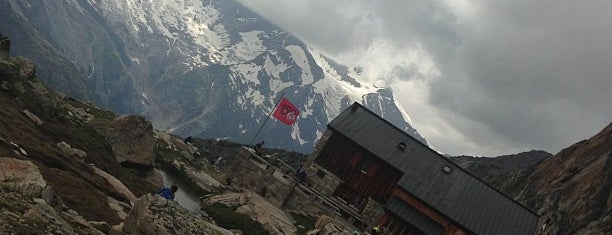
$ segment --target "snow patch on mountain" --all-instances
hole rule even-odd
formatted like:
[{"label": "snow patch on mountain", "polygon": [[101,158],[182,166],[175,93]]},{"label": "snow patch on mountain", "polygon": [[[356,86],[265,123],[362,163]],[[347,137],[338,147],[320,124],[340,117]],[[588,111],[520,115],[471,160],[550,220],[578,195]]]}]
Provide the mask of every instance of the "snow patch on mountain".
[{"label": "snow patch on mountain", "polygon": [[272,78],[280,78],[280,73],[281,73],[288,69],[289,67],[286,63],[282,62],[278,63],[273,63],[275,62],[271,60],[273,59],[268,55],[265,60],[264,65],[263,67],[267,74]]},{"label": "snow patch on mountain", "polygon": [[[143,1],[127,0],[123,1],[109,0],[88,0],[90,4],[97,7],[102,15],[113,25],[124,25],[132,29],[131,34],[136,39],[149,36],[164,37],[168,43],[169,50],[178,50],[188,55],[187,59],[193,60],[184,62],[187,67],[207,66],[206,61],[217,61],[221,57],[215,54],[231,45],[229,35],[224,26],[219,23],[222,18],[221,13],[212,5],[204,5],[200,0],[149,1]],[[201,53],[208,53],[208,58],[202,57]],[[141,47],[146,47],[146,44],[140,44]],[[245,37],[250,37],[248,32]]]},{"label": "snow patch on mountain", "polygon": [[300,117],[301,118],[306,118],[311,115],[314,115],[314,110],[311,108],[309,107],[312,107],[315,101],[315,99],[311,97],[309,97],[306,102],[305,101],[300,109],[301,110]]},{"label": "snow patch on mountain", "polygon": [[292,127],[291,136],[292,139],[296,140],[299,144],[303,146],[310,142],[308,141],[303,139],[301,135],[299,124],[299,123],[296,122]]},{"label": "snow patch on mountain", "polygon": [[291,53],[291,56],[296,64],[302,69],[302,74],[301,79],[302,81],[302,85],[305,85],[312,84],[315,80],[313,75],[306,55],[304,51],[300,46],[296,45],[290,45],[285,47],[285,49]]},{"label": "snow patch on mountain", "polygon": [[339,102],[348,96],[350,100],[357,101],[362,103],[365,95],[378,92],[378,88],[377,88],[365,83],[359,83],[361,86],[356,86],[347,81],[342,80],[340,75],[335,68],[330,65],[324,56],[313,48],[309,48],[309,52],[313,57],[318,66],[322,67],[324,78],[313,84],[314,91],[321,94],[330,100],[326,103],[326,109],[325,109],[328,120],[331,120],[342,111],[343,104]]},{"label": "snow patch on mountain", "polygon": [[276,94],[288,88],[297,85],[293,82],[285,82],[280,79],[271,77],[269,80],[269,81],[268,85],[271,91],[275,94]]},{"label": "snow patch on mountain", "polygon": [[309,47],[309,51],[312,55],[317,64],[323,69],[326,78],[329,78],[330,80],[337,81],[337,84],[343,88],[350,96],[354,100],[362,100],[363,96],[367,94],[373,93],[377,93],[380,88],[374,86],[367,83],[361,82],[358,81],[359,85],[360,86],[356,86],[347,81],[343,81],[339,73],[330,65],[325,57],[319,52]]},{"label": "snow patch on mountain", "polygon": [[262,53],[267,49],[263,44],[262,40],[259,38],[259,34],[263,32],[260,31],[253,31],[249,32],[241,32],[239,33],[242,38],[242,41],[229,47],[224,53],[226,59],[223,63],[227,64],[240,63],[246,61],[250,61],[254,59]]},{"label": "snow patch on mountain", "polygon": [[255,106],[255,107],[263,105],[266,99],[265,100],[266,97],[260,93],[260,91],[250,88],[249,88],[246,93],[242,96],[238,96],[237,98],[237,102],[238,104],[242,104],[242,109],[245,110],[250,109]]},{"label": "snow patch on mountain", "polygon": [[399,103],[398,103],[396,98],[394,94],[394,96],[395,104],[398,108],[402,116],[407,123],[411,126],[413,126],[413,124],[412,120],[408,114]]},{"label": "snow patch on mountain", "polygon": [[247,82],[249,82],[255,85],[259,85],[260,81],[258,77],[259,72],[261,69],[261,67],[255,64],[251,63],[241,63],[243,64],[238,64],[231,67],[230,68],[234,74],[242,78]]}]

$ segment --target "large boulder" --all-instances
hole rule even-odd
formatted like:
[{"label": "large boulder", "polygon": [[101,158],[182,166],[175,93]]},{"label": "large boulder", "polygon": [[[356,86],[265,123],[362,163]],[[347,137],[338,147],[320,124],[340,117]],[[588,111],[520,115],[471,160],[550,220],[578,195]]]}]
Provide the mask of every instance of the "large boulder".
[{"label": "large boulder", "polygon": [[25,184],[32,184],[44,187],[47,185],[37,166],[30,161],[25,160],[21,160],[14,158],[0,157],[0,182],[18,183]]},{"label": "large boulder", "polygon": [[152,124],[143,117],[141,116],[121,116],[104,125],[99,129],[101,133],[111,145],[112,149],[117,161],[129,167],[152,168],[155,159],[154,154],[155,142]]},{"label": "large boulder", "polygon": [[174,201],[169,201],[156,195],[147,194],[137,200],[134,206],[128,215],[122,228],[123,234],[199,234],[222,235],[233,235],[234,233],[211,223],[205,220],[203,216],[197,213],[191,212],[184,208]]},{"label": "large boulder", "polygon": [[290,216],[280,209],[276,207],[257,194],[251,191],[244,191],[246,192],[236,193],[232,192],[218,195],[211,196],[205,199],[205,204],[210,205],[216,203],[220,203],[236,209],[237,213],[245,214],[262,225],[263,228],[271,234],[294,234],[297,232],[297,228],[293,225],[295,222]]}]

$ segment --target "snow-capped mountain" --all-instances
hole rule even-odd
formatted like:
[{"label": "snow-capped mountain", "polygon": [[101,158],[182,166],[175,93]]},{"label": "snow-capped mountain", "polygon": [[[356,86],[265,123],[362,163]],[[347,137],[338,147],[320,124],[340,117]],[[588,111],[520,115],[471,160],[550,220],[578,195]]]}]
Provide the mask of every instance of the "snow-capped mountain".
[{"label": "snow-capped mountain", "polygon": [[[425,143],[425,141],[408,123],[408,116],[395,101],[391,90],[364,83],[358,69],[340,65],[233,1],[171,0],[66,0],[62,1],[8,0],[0,4],[0,16],[9,23],[0,29],[14,39],[14,50],[27,55],[39,53],[37,58],[48,58],[36,62],[45,64],[39,69],[42,78],[65,65],[78,73],[78,79],[69,80],[70,85],[57,81],[62,75],[51,76],[46,81],[56,88],[79,98],[86,98],[118,112],[141,113],[150,118],[156,127],[182,135],[209,138],[229,138],[238,142],[249,143],[282,94],[301,110],[300,118],[293,126],[287,126],[273,119],[269,120],[255,141],[264,140],[267,147],[275,147],[304,152],[310,151],[330,120],[356,100]],[[18,45],[21,40],[45,49],[46,53],[32,52],[31,45]]]}]

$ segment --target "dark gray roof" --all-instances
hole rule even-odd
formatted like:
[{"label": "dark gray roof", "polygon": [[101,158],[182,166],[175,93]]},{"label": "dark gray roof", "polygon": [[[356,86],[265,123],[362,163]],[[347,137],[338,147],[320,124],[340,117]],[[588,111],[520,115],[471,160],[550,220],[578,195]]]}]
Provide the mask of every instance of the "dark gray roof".
[{"label": "dark gray roof", "polygon": [[[463,226],[467,230],[477,234],[534,234],[539,216],[529,210],[469,173],[401,130],[356,102],[328,124],[329,128],[345,136],[375,155],[401,170],[404,174],[398,183],[400,187],[437,211]],[[399,215],[405,208],[397,206],[399,203],[387,204],[388,209]],[[406,147],[403,151],[396,146],[401,142],[405,143]],[[442,171],[446,166],[450,173]]]},{"label": "dark gray roof", "polygon": [[400,200],[396,198],[391,198],[388,202],[386,206],[387,210],[398,216],[402,218],[416,228],[426,234],[444,234],[444,229],[441,225],[429,218],[422,215],[414,208],[406,204]]}]

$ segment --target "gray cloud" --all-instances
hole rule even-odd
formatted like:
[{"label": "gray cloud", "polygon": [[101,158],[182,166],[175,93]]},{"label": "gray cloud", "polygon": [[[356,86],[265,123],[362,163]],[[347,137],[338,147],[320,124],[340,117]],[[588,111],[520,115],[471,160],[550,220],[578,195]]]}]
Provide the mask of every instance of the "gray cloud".
[{"label": "gray cloud", "polygon": [[[433,104],[453,111],[472,120],[482,123],[496,133],[500,133],[512,145],[556,151],[582,139],[589,137],[612,121],[612,111],[607,103],[612,101],[612,68],[609,61],[612,57],[612,47],[608,45],[612,37],[612,24],[608,23],[608,14],[604,9],[609,9],[612,5],[604,6],[570,2],[566,4],[555,1],[548,4],[536,4],[522,2],[482,5],[480,21],[467,30],[471,33],[462,34],[463,43],[445,63],[449,64],[445,73],[445,78],[437,80],[433,85],[431,100]],[[458,90],[452,83],[447,82],[455,78],[465,84]],[[471,135],[469,129],[458,127],[467,135]],[[448,95],[454,92],[464,94],[458,97]],[[487,136],[474,136],[483,140]]]},{"label": "gray cloud", "polygon": [[364,67],[367,80],[393,87],[398,98],[413,119],[416,128],[441,151],[451,154],[496,155],[531,149],[543,149],[554,153],[594,134],[612,121],[612,55],[612,27],[608,10],[612,8],[612,2],[602,1],[577,2],[573,1],[471,1],[454,0],[428,1],[369,1],[275,0],[245,1],[240,2],[342,63]]}]

